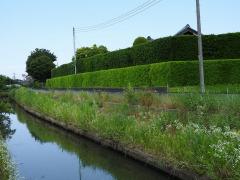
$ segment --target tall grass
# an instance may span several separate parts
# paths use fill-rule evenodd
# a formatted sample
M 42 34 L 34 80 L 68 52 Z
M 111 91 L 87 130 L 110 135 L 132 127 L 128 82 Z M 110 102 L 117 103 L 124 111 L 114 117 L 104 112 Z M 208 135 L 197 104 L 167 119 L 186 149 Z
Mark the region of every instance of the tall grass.
M 207 175 L 214 179 L 240 179 L 240 137 L 239 132 L 240 128 L 239 117 L 239 109 L 240 97 L 222 96 L 213 96 L 209 95 L 205 96 L 196 95 L 176 96 L 162 96 L 152 95 L 148 100 L 146 94 L 135 94 L 131 91 L 121 98 L 117 95 L 116 99 L 111 95 L 106 95 L 82 93 L 78 94 L 66 93 L 38 93 L 22 88 L 12 93 L 16 101 L 44 114 L 52 117 L 67 124 L 71 124 L 78 128 L 99 134 L 100 136 L 118 141 L 130 147 L 138 148 L 147 153 L 154 155 L 159 161 L 159 163 L 164 162 L 176 167 Z M 118 103 L 109 105 L 106 101 L 111 101 L 118 100 Z M 155 106 L 160 107 L 166 107 L 159 111 L 153 110 Z M 168 109 L 176 109 L 173 111 L 168 111 Z
M 16 174 L 15 167 L 12 162 L 8 152 L 5 144 L 1 138 L 0 139 L 0 179 L 5 180 L 15 180 L 16 178 Z

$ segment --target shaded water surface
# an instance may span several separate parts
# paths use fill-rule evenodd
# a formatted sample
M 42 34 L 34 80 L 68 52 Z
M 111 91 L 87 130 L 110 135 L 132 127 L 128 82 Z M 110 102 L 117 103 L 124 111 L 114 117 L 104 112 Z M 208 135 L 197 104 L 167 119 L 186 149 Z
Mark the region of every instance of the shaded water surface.
M 63 130 L 41 121 L 35 118 L 16 107 L 15 110 L 17 114 L 11 114 L 10 118 L 12 122 L 11 128 L 16 130 L 16 131 L 12 138 L 7 141 L 9 150 L 14 160 L 17 164 L 20 176 L 27 180 L 97 180 L 127 179 L 138 180 L 162 180 L 171 179 L 171 178 L 142 164 L 128 158 L 120 154 L 105 148 L 90 141 L 76 136 Z

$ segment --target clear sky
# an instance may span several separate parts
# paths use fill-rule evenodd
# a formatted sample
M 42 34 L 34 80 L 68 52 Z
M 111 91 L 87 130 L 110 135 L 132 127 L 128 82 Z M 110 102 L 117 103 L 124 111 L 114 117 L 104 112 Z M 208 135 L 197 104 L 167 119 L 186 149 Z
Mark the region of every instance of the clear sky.
M 18 78 L 21 78 L 21 74 L 25 73 L 25 63 L 30 52 L 36 48 L 45 48 L 51 50 L 58 58 L 57 64 L 60 65 L 64 63 L 70 62 L 73 54 L 72 39 L 72 26 L 78 27 L 94 25 L 115 17 L 132 9 L 146 1 L 147 0 L 123 0 L 119 1 L 107 0 L 28 0 L 0 0 L 0 73 L 12 77 L 15 72 Z M 139 36 L 146 36 L 150 35 L 152 38 L 156 38 L 173 35 L 187 24 L 189 24 L 196 29 L 196 19 L 195 0 L 163 0 L 162 2 L 142 13 L 125 22 L 116 25 L 107 29 L 85 33 L 77 33 L 77 47 L 85 46 L 89 46 L 93 44 L 104 45 L 108 47 L 108 49 L 113 50 L 124 48 L 131 46 L 134 39 Z M 240 0 L 200 0 L 202 13 L 202 29 L 204 34 L 215 34 L 233 32 L 240 32 Z

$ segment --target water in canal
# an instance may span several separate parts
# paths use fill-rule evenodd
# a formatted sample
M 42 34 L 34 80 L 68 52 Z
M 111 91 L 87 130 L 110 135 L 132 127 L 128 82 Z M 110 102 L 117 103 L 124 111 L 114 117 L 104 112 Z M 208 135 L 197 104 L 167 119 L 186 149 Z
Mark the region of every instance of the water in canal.
M 16 163 L 20 176 L 27 180 L 110 180 L 114 179 L 133 180 L 165 180 L 171 178 L 142 164 L 126 157 L 120 154 L 105 148 L 90 141 L 79 137 L 37 119 L 28 114 L 19 108 L 15 106 L 15 114 L 11 114 L 10 118 L 12 122 L 11 128 L 16 130 L 12 138 L 7 141 L 8 148 L 11 154 L 13 159 Z

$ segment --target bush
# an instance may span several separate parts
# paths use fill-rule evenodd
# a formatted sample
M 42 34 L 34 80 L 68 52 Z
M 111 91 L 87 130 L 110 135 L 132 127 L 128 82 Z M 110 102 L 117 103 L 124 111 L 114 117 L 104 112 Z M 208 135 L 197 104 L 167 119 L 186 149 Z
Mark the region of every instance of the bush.
M 47 87 L 52 88 L 66 88 L 89 87 L 127 87 L 129 83 L 134 87 L 151 87 L 166 86 L 168 85 L 172 87 L 180 86 L 184 86 L 199 85 L 199 76 L 198 61 L 177 61 L 175 62 L 169 62 L 147 65 L 143 65 L 125 68 L 106 70 L 99 71 L 79 74 L 62 77 L 54 78 L 47 81 Z M 240 60 L 210 60 L 204 62 L 205 72 L 205 81 L 207 85 L 224 84 L 239 84 L 240 82 L 239 73 L 240 75 Z
M 132 106 L 137 105 L 138 101 L 135 91 L 131 86 L 130 83 L 127 88 L 126 88 L 124 92 L 124 96 L 125 100 L 129 106 Z
M 127 67 L 138 65 L 142 65 L 156 63 L 172 61 L 187 61 L 197 60 L 198 58 L 197 37 L 193 36 L 179 36 L 177 37 L 168 37 L 155 40 L 155 41 L 125 49 L 103 54 L 98 55 L 88 58 L 81 59 L 77 59 L 77 73 L 92 72 L 102 70 Z M 208 60 L 221 59 L 235 59 L 240 58 L 240 33 L 229 33 L 231 34 L 213 35 L 209 35 L 203 36 L 204 59 Z M 71 63 L 68 65 L 64 65 L 57 68 L 52 71 L 52 77 L 55 77 L 67 75 L 74 74 Z

